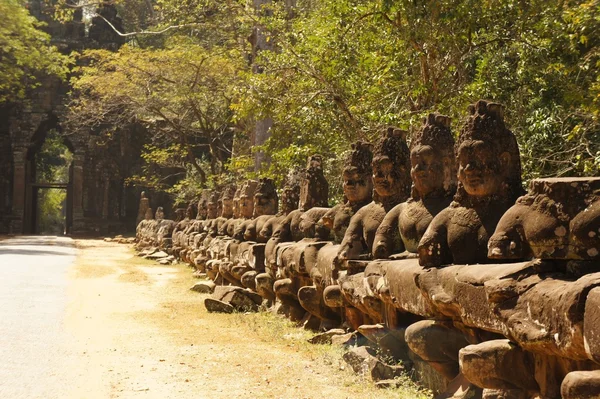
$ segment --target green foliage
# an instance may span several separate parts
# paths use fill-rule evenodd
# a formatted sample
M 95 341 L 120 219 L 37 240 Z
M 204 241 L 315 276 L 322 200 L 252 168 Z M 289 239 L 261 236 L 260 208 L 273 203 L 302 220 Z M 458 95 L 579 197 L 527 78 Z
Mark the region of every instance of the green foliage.
M 36 170 L 36 181 L 43 183 L 69 183 L 69 169 L 74 156 L 65 145 L 59 133 L 55 130 L 50 130 L 47 134 L 44 143 L 37 153 L 35 158 Z
M 57 76 L 65 79 L 71 59 L 59 53 L 56 47 L 50 45 L 50 36 L 39 29 L 44 25 L 32 17 L 25 7 L 25 2 L 20 0 L 0 0 L 0 58 L 0 104 L 9 101 L 22 100 L 25 96 L 26 89 L 39 85 L 38 74 L 43 73 Z
M 162 49 L 142 48 L 126 45 L 117 53 L 101 50 L 85 51 L 83 57 L 88 63 L 78 70 L 79 74 L 72 82 L 76 95 L 71 105 L 67 123 L 73 129 L 106 129 L 106 127 L 140 123 L 145 125 L 150 136 L 150 145 L 145 148 L 144 158 L 148 167 L 144 172 L 155 176 L 159 180 L 165 175 L 157 169 L 164 169 L 171 176 L 175 167 L 184 176 L 188 165 L 193 166 L 201 185 L 207 184 L 208 175 L 222 172 L 224 163 L 231 150 L 230 138 L 233 134 L 232 87 L 239 80 L 238 73 L 243 67 L 239 53 L 234 49 L 207 50 L 192 39 L 181 37 L 172 37 Z M 208 165 L 201 165 L 202 157 L 208 159 Z M 166 189 L 155 181 L 154 188 Z M 171 179 L 162 183 L 174 183 Z
M 248 84 L 240 89 L 236 111 L 241 116 L 269 117 L 273 119 L 272 137 L 264 148 L 278 166 L 292 162 L 295 156 L 294 146 L 324 153 L 328 162 L 341 163 L 340 153 L 355 139 L 374 139 L 385 124 L 392 124 L 415 130 L 426 113 L 437 110 L 453 117 L 455 131 L 459 130 L 468 104 L 480 98 L 489 98 L 503 103 L 507 110 L 507 123 L 517 135 L 522 151 L 525 177 L 598 174 L 600 151 L 600 124 L 598 120 L 600 17 L 598 1 L 535 1 L 531 2 L 454 0 L 440 1 L 367 1 L 341 0 L 319 2 L 299 1 L 295 17 L 290 22 L 279 9 L 262 19 L 279 51 L 262 53 L 259 62 L 264 73 L 246 75 Z
M 525 179 L 548 176 L 597 175 L 600 167 L 600 4 L 598 0 L 535 0 L 526 2 L 513 0 L 366 0 L 298 0 L 292 8 L 285 2 L 268 2 L 256 11 L 239 1 L 196 0 L 192 1 L 159 0 L 136 17 L 134 10 L 144 8 L 141 0 L 123 0 L 119 2 L 129 25 L 155 31 L 176 26 L 163 35 L 140 35 L 117 53 L 87 52 L 84 56 L 90 61 L 74 84 L 79 96 L 71 109 L 75 126 L 95 128 L 142 120 L 153 136 L 147 150 L 145 179 L 166 189 L 173 186 L 181 198 L 194 194 L 186 185 L 207 186 L 223 184 L 226 174 L 239 178 L 269 176 L 280 182 L 291 166 L 304 166 L 308 154 L 320 153 L 326 161 L 326 172 L 334 198 L 339 198 L 341 163 L 351 142 L 358 140 L 374 141 L 388 124 L 413 131 L 428 112 L 438 111 L 451 116 L 455 133 L 461 128 L 467 105 L 483 97 L 506 105 L 506 120 L 520 142 Z M 256 121 L 272 120 L 271 138 L 258 149 L 246 146 Z M 261 150 L 271 162 L 254 171 L 253 153 Z M 233 147 L 213 142 L 227 134 L 236 138 Z M 251 49 L 251 41 L 271 51 Z M 175 184 L 165 177 L 180 174 Z
M 36 224 L 39 230 L 38 233 L 43 234 L 50 234 L 63 235 L 65 232 L 65 211 L 67 194 L 65 189 L 39 189 L 37 201 L 38 207 L 38 221 Z

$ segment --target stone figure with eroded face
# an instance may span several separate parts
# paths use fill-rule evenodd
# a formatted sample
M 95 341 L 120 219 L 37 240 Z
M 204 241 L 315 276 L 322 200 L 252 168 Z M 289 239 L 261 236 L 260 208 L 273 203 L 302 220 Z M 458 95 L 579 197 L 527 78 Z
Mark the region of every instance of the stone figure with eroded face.
M 514 135 L 505 127 L 502 105 L 481 100 L 469 108 L 470 116 L 459 137 L 456 149 L 458 174 L 458 183 L 457 192 L 451 205 L 438 214 L 433 220 L 419 243 L 418 249 L 420 265 L 428 267 L 453 263 L 458 264 L 489 263 L 487 255 L 488 240 L 493 233 L 500 218 L 522 193 L 521 180 L 521 166 L 518 146 Z

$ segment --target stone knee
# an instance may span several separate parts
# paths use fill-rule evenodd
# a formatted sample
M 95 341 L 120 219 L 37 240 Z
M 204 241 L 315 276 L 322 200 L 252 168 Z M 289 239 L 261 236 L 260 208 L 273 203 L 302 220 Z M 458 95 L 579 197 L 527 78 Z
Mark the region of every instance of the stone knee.
M 482 388 L 497 390 L 519 390 L 535 392 L 540 390 L 534 376 L 535 363 L 532 354 L 524 351 L 520 347 L 506 339 L 498 339 L 464 347 L 459 352 L 459 359 L 461 367 L 461 371 L 470 382 Z
M 575 371 L 566 375 L 561 385 L 561 397 L 564 399 L 585 399 L 600 398 L 600 370 L 596 370 L 594 371 Z
M 240 285 L 239 281 L 232 276 L 231 271 L 232 266 L 233 268 L 233 263 L 231 262 L 221 262 L 218 269 L 219 273 L 225 280 L 234 285 Z
M 255 292 L 257 291 L 256 286 L 256 278 L 258 273 L 256 271 L 252 270 L 244 273 L 241 277 L 241 282 L 243 286 L 250 289 Z
M 452 327 L 452 323 L 430 320 L 423 320 L 409 326 L 406 330 L 405 338 L 409 348 L 421 358 L 426 361 L 447 379 L 452 381 L 459 373 L 459 350 L 470 344 L 462 332 Z
M 334 321 L 338 321 L 339 317 L 334 311 L 326 306 L 323 300 L 323 293 L 318 287 L 313 285 L 314 286 L 307 286 L 301 287 L 298 291 L 298 299 L 302 307 L 307 311 L 321 320 Z
M 291 300 L 297 303 L 297 292 L 294 291 L 294 282 L 289 278 L 281 279 L 276 281 L 273 286 L 274 291 L 277 298 L 283 301 L 283 302 Z
M 274 281 L 269 273 L 261 273 L 256 276 L 255 281 L 256 292 L 262 297 L 267 300 L 271 302 L 275 301 L 275 294 L 273 289 Z
M 251 268 L 245 265 L 235 265 L 231 267 L 230 272 L 233 278 L 234 278 L 239 281 L 241 281 L 243 275 L 247 272 L 252 270 Z

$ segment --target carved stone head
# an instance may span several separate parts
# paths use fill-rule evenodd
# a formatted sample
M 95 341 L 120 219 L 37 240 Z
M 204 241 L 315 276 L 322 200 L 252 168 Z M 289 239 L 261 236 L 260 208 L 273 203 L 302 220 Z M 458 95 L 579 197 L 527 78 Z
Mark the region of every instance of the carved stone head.
M 145 220 L 152 220 L 154 218 L 153 213 L 153 212 L 152 208 L 148 208 L 146 211 L 144 216 Z
M 304 176 L 301 183 L 299 209 L 305 211 L 313 207 L 328 207 L 328 183 L 324 176 L 322 164 L 323 160 L 321 155 L 313 155 L 308 158 L 307 167 L 304 172 Z
M 417 199 L 437 194 L 438 197 L 447 197 L 453 195 L 456 189 L 456 169 L 454 149 L 455 142 L 450 127 L 450 118 L 444 115 L 433 113 L 428 115 L 421 127 L 414 136 L 410 146 L 411 174 L 413 185 L 411 197 Z
M 155 218 L 155 219 L 159 221 L 164 219 L 164 212 L 163 207 L 158 207 L 156 211 Z
M 210 192 L 207 203 L 207 219 L 214 219 L 219 216 L 218 215 L 219 208 L 220 196 L 219 192 L 213 190 L 213 191 Z
M 373 172 L 374 190 L 373 199 L 378 202 L 400 203 L 408 198 L 410 191 L 410 153 L 406 141 L 406 131 L 401 130 L 393 127 L 389 127 L 375 147 L 372 164 Z
M 505 127 L 503 106 L 499 104 L 481 100 L 469 107 L 469 117 L 459 136 L 456 146 L 456 153 L 458 164 L 458 186 L 455 201 L 464 206 L 484 200 L 500 200 L 511 205 L 523 192 L 521 185 L 521 166 L 519 150 L 516 139 L 512 132 Z
M 344 195 L 349 202 L 367 202 L 371 199 L 373 188 L 373 174 L 372 170 L 373 148 L 372 144 L 359 141 L 351 145 L 352 150 L 345 161 L 342 174 Z
M 241 216 L 240 200 L 241 192 L 241 187 L 240 187 L 238 188 L 237 188 L 234 194 L 232 203 L 233 213 L 233 218 L 240 218 Z
M 239 202 L 240 212 L 240 218 L 252 218 L 254 209 L 254 196 L 258 183 L 256 180 L 247 180 L 242 186 L 240 190 Z
M 236 186 L 232 184 L 225 187 L 223 189 L 220 200 L 222 209 L 221 212 L 221 216 L 227 218 L 231 218 L 234 214 L 234 198 L 236 195 Z
M 197 206 L 195 202 L 190 202 L 187 208 L 186 207 L 185 218 L 188 219 L 193 219 L 195 214 L 198 212 L 199 215 L 200 211 L 201 210 L 197 209 Z M 205 219 L 205 215 L 204 213 L 204 217 Z
M 298 205 L 300 196 L 300 188 L 302 176 L 302 172 L 298 167 L 289 171 L 283 186 L 281 200 L 281 208 L 280 213 L 287 214 L 296 209 L 298 209 Z
M 254 196 L 254 206 L 253 217 L 256 217 L 264 215 L 273 215 L 277 213 L 278 207 L 278 197 L 275 186 L 271 178 L 261 178 L 258 183 Z
M 210 193 L 209 191 L 205 190 L 201 193 L 199 200 L 197 204 L 197 214 L 196 219 L 200 220 L 204 220 L 207 218 L 208 208 L 208 197 Z

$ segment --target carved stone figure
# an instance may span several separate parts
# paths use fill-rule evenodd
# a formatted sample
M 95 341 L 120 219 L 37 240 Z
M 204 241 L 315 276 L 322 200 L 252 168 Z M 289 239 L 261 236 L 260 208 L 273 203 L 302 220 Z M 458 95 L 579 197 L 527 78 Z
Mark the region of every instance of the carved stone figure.
M 235 285 L 243 285 L 241 281 L 243 275 L 247 272 L 252 271 L 252 267 L 248 264 L 250 260 L 249 255 L 257 239 L 257 231 L 260 231 L 268 220 L 274 217 L 278 209 L 278 196 L 273 181 L 267 178 L 259 179 L 253 198 L 254 203 L 253 208 L 253 219 L 248 220 L 238 226 L 233 237 L 238 243 L 230 245 L 230 263 L 224 265 L 221 271 L 223 275 L 227 274 L 226 278 L 230 281 L 235 280 Z M 254 281 L 254 277 L 248 277 L 250 281 Z
M 409 150 L 406 141 L 406 132 L 395 128 L 388 128 L 384 136 L 376 145 L 372 162 L 374 189 L 372 202 L 358 210 L 352 217 L 341 244 L 336 261 L 343 268 L 343 262 L 352 259 L 370 258 L 376 231 L 386 214 L 395 206 L 408 198 L 410 191 L 410 159 Z
M 310 244 L 303 249 L 303 260 L 298 262 L 304 264 L 304 272 L 310 276 L 313 284 L 301 287 L 298 292 L 298 299 L 304 309 L 325 322 L 334 323 L 339 320 L 339 316 L 324 304 L 323 293 L 325 286 L 332 283 L 333 261 L 339 250 L 339 245 L 343 239 L 352 216 L 361 208 L 371 202 L 373 189 L 372 172 L 372 145 L 364 142 L 358 142 L 352 145 L 351 151 L 345 162 L 342 174 L 344 195 L 346 201 L 337 205 L 329 210 L 318 222 L 319 232 L 316 243 Z
M 277 260 L 284 247 L 283 243 L 299 241 L 306 235 L 315 234 L 315 226 L 321 215 L 315 219 L 315 209 L 309 217 L 305 217 L 304 225 L 301 229 L 302 217 L 310 208 L 325 209 L 328 201 L 328 184 L 323 174 L 322 159 L 321 155 L 314 155 L 308 158 L 307 168 L 303 171 L 300 186 L 300 195 L 298 208 L 287 215 L 274 231 L 272 236 L 268 241 L 265 248 L 265 272 L 256 276 L 255 284 L 257 292 L 268 301 L 272 302 L 275 297 L 274 286 L 278 271 Z M 280 284 L 281 292 L 287 291 L 290 281 Z M 290 289 L 294 297 L 298 290 Z
M 142 191 L 140 196 L 140 200 L 138 209 L 138 213 L 136 221 L 136 227 L 143 220 L 144 220 L 147 209 L 150 207 L 149 200 L 146 196 L 145 192 L 143 191 Z
M 488 244 L 488 257 L 494 259 L 529 259 L 533 257 L 543 259 L 578 259 L 587 260 L 600 259 L 600 178 L 554 178 L 532 180 L 528 194 L 518 199 L 517 203 L 504 214 Z
M 450 264 L 467 264 L 490 263 L 487 254 L 488 241 L 505 211 L 510 207 L 522 192 L 520 171 L 521 167 L 518 147 L 515 137 L 504 125 L 503 107 L 499 104 L 481 100 L 469 107 L 469 116 L 460 134 L 456 147 L 458 178 L 457 192 L 452 203 L 434 217 L 418 245 L 419 262 L 422 266 L 433 267 Z M 456 366 L 457 352 L 461 345 L 455 338 L 439 342 L 439 326 L 425 320 L 411 325 L 407 330 L 406 340 L 410 348 L 424 360 L 438 358 L 431 364 L 449 379 L 459 370 Z M 435 304 L 444 302 L 444 296 L 438 295 L 432 300 Z M 435 273 L 430 276 L 422 275 L 417 278 L 425 277 L 434 282 Z M 426 286 L 427 281 L 416 280 L 421 287 Z M 478 335 L 476 331 L 467 331 L 468 334 Z M 439 361 L 441 354 L 445 361 Z M 478 342 L 475 338 L 471 343 Z M 460 374 L 457 379 L 463 378 Z
M 363 287 L 362 281 L 364 276 L 362 272 L 368 263 L 354 261 L 371 259 L 372 248 L 377 230 L 387 213 L 398 204 L 406 200 L 410 193 L 410 152 L 406 142 L 406 132 L 395 128 L 388 128 L 384 136 L 376 145 L 372 163 L 374 187 L 373 202 L 363 207 L 353 215 L 334 261 L 336 270 L 345 270 L 338 276 L 338 284 L 334 284 L 326 288 L 324 292 L 324 300 L 329 305 L 335 305 L 338 298 L 344 297 L 347 305 L 345 307 L 346 319 L 354 328 L 364 323 L 364 312 L 358 312 L 356 307 L 351 305 L 353 298 L 356 298 L 355 291 L 358 287 Z M 333 302 L 330 298 L 337 298 Z
M 425 121 L 423 126 L 416 134 L 411 143 L 410 152 L 411 168 L 410 172 L 413 183 L 411 197 L 406 201 L 394 207 L 386 216 L 376 232 L 373 254 L 374 259 L 383 259 L 391 257 L 397 259 L 416 256 L 417 248 L 420 240 L 435 215 L 448 206 L 456 190 L 456 173 L 454 151 L 454 141 L 450 128 L 450 118 L 446 116 L 437 114 L 430 114 Z
M 489 263 L 487 256 L 487 244 L 498 222 L 504 213 L 515 201 L 522 192 L 521 181 L 521 165 L 517 142 L 511 131 L 504 125 L 503 107 L 499 104 L 481 100 L 469 107 L 470 115 L 458 139 L 456 152 L 458 163 L 458 187 L 453 203 L 434 218 L 420 242 L 418 249 L 420 264 L 428 267 L 454 263 L 459 264 Z
M 456 174 L 454 150 L 454 140 L 450 127 L 450 117 L 438 114 L 430 114 L 412 139 L 410 148 L 412 185 L 411 197 L 388 212 L 376 233 L 373 254 L 374 259 L 392 259 L 393 261 L 374 261 L 369 263 L 365 269 L 363 286 L 352 286 L 352 282 L 347 282 L 346 295 L 352 297 L 351 302 L 364 313 L 368 314 L 373 321 L 381 322 L 385 318 L 389 327 L 396 328 L 396 309 L 390 290 L 395 293 L 405 289 L 403 278 L 393 278 L 403 274 L 414 262 L 406 262 L 402 260 L 415 258 L 418 244 L 434 216 L 450 204 L 456 189 Z

